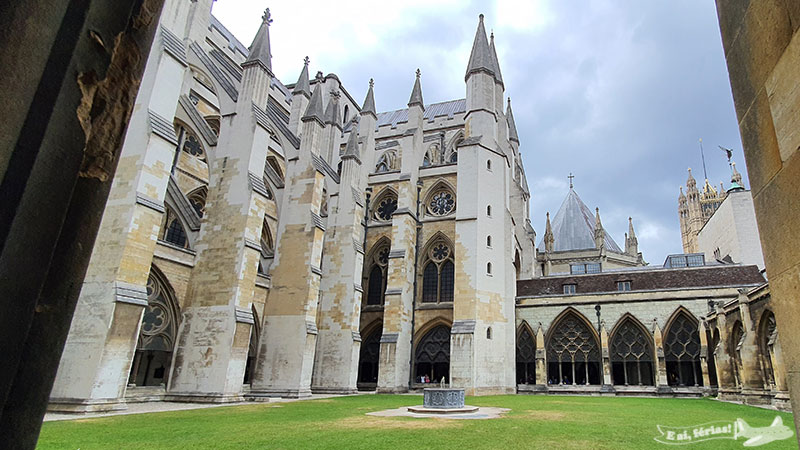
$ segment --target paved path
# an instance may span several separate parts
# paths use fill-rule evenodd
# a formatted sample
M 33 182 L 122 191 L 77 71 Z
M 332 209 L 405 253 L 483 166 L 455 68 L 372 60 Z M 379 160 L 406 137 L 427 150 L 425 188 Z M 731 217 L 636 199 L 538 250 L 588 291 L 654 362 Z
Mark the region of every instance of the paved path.
M 322 399 L 333 397 L 340 397 L 343 395 L 327 395 L 320 394 L 300 399 L 270 398 L 267 400 L 236 402 L 230 403 L 197 403 L 175 402 L 155 401 L 151 402 L 127 403 L 127 409 L 122 410 L 91 413 L 71 413 L 49 412 L 45 414 L 44 422 L 52 421 L 71 420 L 92 418 L 145 413 L 187 410 L 242 405 L 250 405 L 260 403 L 275 403 L 308 400 Z M 353 394 L 356 395 L 368 395 L 366 394 Z

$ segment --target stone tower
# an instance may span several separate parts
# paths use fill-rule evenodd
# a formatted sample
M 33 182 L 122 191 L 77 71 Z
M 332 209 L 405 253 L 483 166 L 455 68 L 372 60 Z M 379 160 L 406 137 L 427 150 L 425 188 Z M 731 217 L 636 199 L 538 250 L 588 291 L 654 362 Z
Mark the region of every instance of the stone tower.
M 697 236 L 704 225 L 722 203 L 727 195 L 720 184 L 720 190 L 715 189 L 706 178 L 701 192 L 697 187 L 697 183 L 692 174 L 691 168 L 689 168 L 685 195 L 681 186 L 678 201 L 678 210 L 683 248 L 684 253 L 698 253 Z M 741 185 L 741 175 L 737 172 L 733 162 L 732 167 L 732 183 L 737 182 Z

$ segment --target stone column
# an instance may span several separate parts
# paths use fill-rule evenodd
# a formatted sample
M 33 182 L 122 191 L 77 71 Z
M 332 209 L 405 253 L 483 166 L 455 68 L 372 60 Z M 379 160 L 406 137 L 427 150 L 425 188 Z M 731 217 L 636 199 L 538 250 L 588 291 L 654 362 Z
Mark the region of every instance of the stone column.
M 536 382 L 537 386 L 540 385 L 546 389 L 547 387 L 547 373 L 546 352 L 544 336 L 541 322 L 539 325 L 536 335 Z
M 715 362 L 717 373 L 717 377 L 719 388 L 719 397 L 722 399 L 736 399 L 739 391 L 735 378 L 733 370 L 734 361 L 730 352 L 728 322 L 724 309 L 719 305 L 716 306 L 717 327 L 719 331 L 720 341 L 715 353 L 716 358 Z
M 305 397 L 311 394 L 311 381 L 317 334 L 317 313 L 321 272 L 320 266 L 325 229 L 319 216 L 324 182 L 324 163 L 319 155 L 324 127 L 321 82 L 318 82 L 303 118 L 301 143 L 298 156 L 288 161 L 287 178 L 280 218 L 276 254 L 271 270 L 272 285 L 264 310 L 264 318 L 256 367 L 251 386 L 251 394 L 261 396 Z
M 709 352 L 707 334 L 708 325 L 704 319 L 698 328 L 701 347 L 700 350 L 701 370 L 704 395 L 708 395 L 711 389 L 710 382 L 708 364 L 708 358 Z
M 601 331 L 600 335 L 601 341 L 601 359 L 602 381 L 601 392 L 614 392 L 611 369 L 609 345 L 610 346 L 609 338 L 607 330 L 605 326 L 605 321 L 601 321 Z
M 745 334 L 743 340 L 740 351 L 741 359 L 741 371 L 740 375 L 742 382 L 742 395 L 743 399 L 746 403 L 757 404 L 769 403 L 769 397 L 764 390 L 764 380 L 760 363 L 760 354 L 757 342 L 757 331 L 754 323 L 751 317 L 747 294 L 742 290 L 739 295 L 739 309 Z
M 183 46 L 167 53 L 161 45 L 164 35 L 174 36 L 162 24 L 161 37 L 154 40 L 125 138 L 120 158 L 75 312 L 51 395 L 49 409 L 55 411 L 97 411 L 126 408 L 123 400 L 138 336 L 142 312 L 147 304 L 146 284 L 164 209 L 163 204 L 177 141 L 172 123 L 186 65 Z
M 653 334 L 655 350 L 656 361 L 655 361 L 657 393 L 667 395 L 671 394 L 672 390 L 668 383 L 662 332 L 657 322 L 657 319 L 653 319 Z

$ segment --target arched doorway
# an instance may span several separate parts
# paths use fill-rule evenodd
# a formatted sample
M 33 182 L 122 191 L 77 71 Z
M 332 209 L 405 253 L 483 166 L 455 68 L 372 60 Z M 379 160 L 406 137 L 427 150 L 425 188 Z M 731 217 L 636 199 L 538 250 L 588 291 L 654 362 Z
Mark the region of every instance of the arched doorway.
M 138 341 L 129 379 L 129 383 L 139 386 L 154 386 L 165 385 L 172 360 L 173 350 L 179 322 L 180 314 L 173 290 L 164 276 L 154 265 L 151 269 L 147 284 L 148 304 L 144 312 Z
M 547 342 L 548 384 L 601 384 L 600 355 L 598 341 L 596 335 L 584 319 L 579 316 L 575 311 L 567 311 L 552 327 Z
M 534 336 L 527 324 L 522 324 L 517 334 L 516 351 L 516 362 L 517 384 L 536 384 L 536 377 L 535 373 L 536 363 L 536 346 Z
M 255 305 L 251 305 L 251 309 L 253 316 L 254 322 L 251 328 L 250 338 L 248 348 L 243 384 L 251 384 L 251 379 L 255 369 L 256 359 L 258 352 L 258 341 L 260 334 L 260 322 L 257 310 L 256 310 Z
M 450 378 L 449 374 L 450 364 L 450 328 L 445 325 L 438 325 L 427 332 L 416 345 L 415 356 L 415 381 L 418 382 L 427 378 L 428 382 L 439 382 L 444 378 L 445 382 L 449 382 Z
M 360 349 L 358 376 L 358 385 L 359 389 L 375 389 L 378 379 L 380 348 L 380 339 L 382 335 L 382 325 L 377 323 L 362 341 Z
M 702 386 L 702 377 L 700 357 L 700 343 L 697 321 L 685 311 L 679 311 L 669 326 L 664 343 L 664 350 L 668 383 L 671 386 Z
M 614 331 L 611 338 L 610 355 L 612 374 L 612 382 L 616 385 L 654 385 L 653 354 L 652 336 L 648 333 L 640 323 L 628 315 L 622 321 Z

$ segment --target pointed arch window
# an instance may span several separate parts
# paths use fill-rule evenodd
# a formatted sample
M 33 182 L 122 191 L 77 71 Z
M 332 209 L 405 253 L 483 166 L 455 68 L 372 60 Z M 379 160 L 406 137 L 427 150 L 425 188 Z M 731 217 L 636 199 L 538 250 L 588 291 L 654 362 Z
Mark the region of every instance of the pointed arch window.
M 397 161 L 397 154 L 395 150 L 391 149 L 386 151 L 380 156 L 376 165 L 375 173 L 383 173 L 395 170 L 397 169 L 396 165 Z
M 206 160 L 206 153 L 199 137 L 190 129 L 182 124 L 178 123 L 176 126 L 176 132 L 179 142 L 178 149 L 205 162 Z
M 536 364 L 536 348 L 535 339 L 533 335 L 527 327 L 523 325 L 517 335 L 516 358 L 517 384 L 536 384 L 536 378 L 535 374 Z
M 700 341 L 698 331 L 697 321 L 692 318 L 685 312 L 681 311 L 669 327 L 664 344 L 664 350 L 668 383 L 672 386 L 702 386 L 702 381 L 700 358 Z
M 140 386 L 157 386 L 165 384 L 170 366 L 180 318 L 179 308 L 172 289 L 165 277 L 152 266 L 146 287 L 148 299 L 143 316 L 133 362 L 128 382 Z
M 455 274 L 454 257 L 451 247 L 443 240 L 439 240 L 430 246 L 423 261 L 423 269 L 422 292 L 421 301 L 424 303 L 435 303 L 452 302 L 454 297 L 454 288 Z
M 600 384 L 601 379 L 599 346 L 595 334 L 584 321 L 571 310 L 554 324 L 547 343 L 548 384 Z
M 426 333 L 416 345 L 415 354 L 415 378 L 419 383 L 421 379 L 429 382 L 438 382 L 443 379 L 448 383 L 450 379 L 449 375 L 450 361 L 450 328 L 445 325 L 438 325 Z
M 372 330 L 365 339 L 361 342 L 360 352 L 358 374 L 358 383 L 373 386 L 377 383 L 378 377 L 380 349 L 380 339 L 382 335 L 382 326 L 379 324 L 372 329 Z
M 201 219 L 205 213 L 205 208 L 207 200 L 207 189 L 204 185 L 187 194 L 187 198 L 196 212 Z
M 367 281 L 367 288 L 366 305 L 383 305 L 385 301 L 385 294 L 387 282 L 388 256 L 390 249 L 389 242 L 385 241 L 376 245 L 371 258 Z
M 652 337 L 628 316 L 618 327 L 611 340 L 610 346 L 613 384 L 620 385 L 654 385 Z
M 176 213 L 171 208 L 167 207 L 164 216 L 164 222 L 162 223 L 160 240 L 161 239 L 169 243 L 182 248 L 188 248 L 189 246 L 188 238 L 182 223 Z

